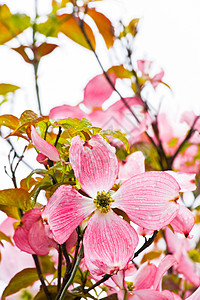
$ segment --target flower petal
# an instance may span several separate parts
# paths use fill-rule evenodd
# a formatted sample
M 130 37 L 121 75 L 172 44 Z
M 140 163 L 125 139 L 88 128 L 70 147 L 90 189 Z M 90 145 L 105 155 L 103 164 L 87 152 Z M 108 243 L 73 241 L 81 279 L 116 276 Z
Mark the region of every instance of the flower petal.
M 195 221 L 195 218 L 193 214 L 189 209 L 182 205 L 181 204 L 178 213 L 174 219 L 172 220 L 170 224 L 171 224 L 175 232 L 182 233 L 187 237 L 192 229 L 194 225 Z
M 164 171 L 174 177 L 179 184 L 181 188 L 180 192 L 192 191 L 196 190 L 195 178 L 196 174 L 194 173 L 186 173 L 170 171 Z
M 49 239 L 45 231 L 45 226 L 42 222 L 42 219 L 39 220 L 33 224 L 29 231 L 28 238 L 29 244 L 36 254 L 41 255 L 47 255 L 49 252 L 50 248 L 54 246 L 55 247 L 57 246 L 56 242 L 51 239 Z
M 151 287 L 153 285 L 157 270 L 157 268 L 155 265 L 148 262 L 148 263 L 142 265 L 140 269 L 138 271 L 134 276 L 133 285 L 134 283 L 135 289 L 147 289 Z
M 175 201 L 179 198 L 179 193 L 180 188 L 177 182 L 173 177 L 168 174 L 164 172 L 158 171 L 153 171 L 136 175 L 125 181 L 116 193 L 111 197 L 116 201 L 112 203 L 112 207 L 116 207 L 126 212 L 130 219 L 138 225 L 147 229 L 154 230 L 159 229 L 168 224 L 174 219 L 178 212 L 179 206 Z
M 192 295 L 185 299 L 188 300 L 199 300 L 200 298 L 200 286 Z
M 154 283 L 152 286 L 153 289 L 156 290 L 162 290 L 162 280 L 163 276 L 168 269 L 174 265 L 178 263 L 173 255 L 166 255 L 161 261 L 159 264 L 159 267 L 158 265 L 156 274 L 155 278 Z
M 84 98 L 83 102 L 86 107 L 90 109 L 93 109 L 97 107 L 101 107 L 104 102 L 109 98 L 114 90 L 103 74 L 99 74 L 90 80 L 86 86 L 84 92 Z M 113 73 L 109 75 L 111 82 L 112 80 L 113 85 L 115 85 L 116 81 L 116 77 Z
M 138 243 L 138 236 L 133 227 L 112 211 L 105 214 L 98 211 L 96 211 L 89 221 L 83 240 L 85 252 L 85 262 L 91 274 L 100 275 L 107 274 L 111 274 L 115 271 L 123 270 L 127 265 L 134 253 L 134 251 Z
M 85 115 L 85 113 L 78 107 L 80 106 L 63 105 L 61 106 L 57 106 L 50 110 L 49 117 L 52 120 L 60 120 L 70 118 L 75 118 L 82 119 Z
M 47 221 L 53 233 L 55 239 L 59 244 L 63 244 L 69 237 L 76 228 L 83 220 L 89 216 L 96 207 L 92 200 L 92 199 L 83 196 L 75 190 L 72 186 L 66 185 L 61 185 L 50 198 L 42 214 L 42 218 Z
M 36 254 L 36 252 L 32 248 L 29 242 L 28 237 L 29 231 L 33 224 L 38 221 L 41 217 L 41 210 L 39 209 L 33 209 L 24 214 L 21 220 L 21 223 L 17 228 L 13 237 L 13 239 L 17 247 L 23 251 L 32 254 Z
M 162 300 L 171 300 L 174 298 L 169 299 L 169 298 L 162 294 L 162 292 L 152 290 L 148 289 L 141 289 L 139 290 L 134 290 L 128 298 L 130 300 Z
M 142 152 L 141 151 L 137 151 L 127 156 L 125 163 L 121 162 L 119 164 L 119 175 L 118 173 L 119 180 L 121 180 L 123 181 L 130 178 L 131 177 L 138 174 L 146 172 L 145 171 L 145 166 L 144 164 L 145 158 Z
M 111 189 L 115 182 L 117 176 L 118 168 L 118 162 L 115 153 L 115 148 L 109 145 L 103 137 L 96 133 L 89 141 L 82 141 L 79 136 L 73 138 L 69 152 L 69 156 L 71 165 L 75 173 L 76 178 L 77 178 L 81 185 L 81 189 L 85 192 L 90 196 L 94 198 L 96 197 L 98 191 L 103 191 L 107 192 Z
M 55 146 L 47 142 L 43 139 L 40 137 L 35 128 L 32 124 L 31 126 L 31 137 L 33 145 L 44 155 L 48 157 L 50 160 L 55 161 L 60 161 L 61 159 L 58 151 Z

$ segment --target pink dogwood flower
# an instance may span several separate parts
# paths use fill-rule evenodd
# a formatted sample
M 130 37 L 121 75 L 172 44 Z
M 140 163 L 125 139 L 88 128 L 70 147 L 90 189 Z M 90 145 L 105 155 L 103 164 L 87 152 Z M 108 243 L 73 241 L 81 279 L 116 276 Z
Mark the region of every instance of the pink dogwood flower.
M 179 193 L 180 187 L 176 180 L 170 175 L 164 172 L 146 172 L 136 174 L 124 182 L 116 192 L 110 191 L 116 180 L 118 172 L 118 162 L 115 153 L 115 148 L 110 146 L 99 134 L 95 134 L 89 141 L 84 141 L 78 136 L 74 137 L 71 142 L 71 146 L 69 152 L 69 158 L 76 177 L 80 183 L 82 192 L 80 194 L 74 187 L 67 185 L 60 186 L 50 198 L 42 214 L 43 219 L 48 223 L 56 241 L 61 244 L 65 242 L 75 228 L 81 224 L 81 222 L 89 217 L 83 240 L 85 255 L 85 262 L 91 274 L 102 275 L 124 269 L 131 258 L 138 243 L 138 235 L 131 225 L 114 212 L 115 207 L 123 211 L 129 216 L 131 221 L 145 228 L 153 230 L 159 229 L 168 224 L 174 219 L 178 212 L 179 208 L 176 201 L 179 197 Z

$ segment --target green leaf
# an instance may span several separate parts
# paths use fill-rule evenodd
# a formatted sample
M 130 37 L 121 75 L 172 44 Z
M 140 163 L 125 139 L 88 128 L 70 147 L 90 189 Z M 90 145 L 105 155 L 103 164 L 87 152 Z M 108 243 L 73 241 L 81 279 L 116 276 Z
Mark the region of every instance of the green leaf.
M 0 193 L 0 205 L 13 206 L 23 210 L 23 211 L 27 211 L 31 209 L 31 203 L 27 200 L 29 195 L 27 191 L 26 190 L 19 188 L 15 188 L 17 189 L 9 189 L 1 190 Z
M 101 131 L 100 133 L 103 137 L 107 136 L 111 136 L 111 137 L 119 139 L 125 146 L 128 153 L 130 152 L 130 150 L 129 143 L 127 139 L 123 133 L 119 131 L 105 130 L 106 131 Z
M 4 83 L 0 83 L 0 95 L 5 96 L 9 93 L 13 93 L 17 90 L 21 88 L 15 85 Z
M 35 268 L 29 268 L 25 269 L 16 274 L 10 281 L 7 286 L 4 290 L 2 297 L 2 300 L 3 300 L 8 296 L 16 293 L 22 289 L 28 287 L 28 286 L 32 286 L 34 282 L 38 280 L 38 276 L 37 271 Z
M 30 19 L 30 17 L 24 14 L 12 14 L 6 4 L 2 5 L 0 5 L 0 43 L 1 45 L 7 42 L 21 33 L 26 29 L 31 26 Z
M 19 126 L 19 119 L 16 117 L 12 115 L 6 114 L 1 116 L 0 117 L 0 126 L 5 126 L 11 129 L 17 129 L 15 128 Z

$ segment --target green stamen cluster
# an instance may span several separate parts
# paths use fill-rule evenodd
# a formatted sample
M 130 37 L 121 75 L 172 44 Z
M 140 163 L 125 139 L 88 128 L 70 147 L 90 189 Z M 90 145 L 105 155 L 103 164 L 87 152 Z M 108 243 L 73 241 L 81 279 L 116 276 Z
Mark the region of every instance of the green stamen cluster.
M 102 213 L 106 213 L 110 211 L 110 207 L 112 202 L 114 202 L 114 198 L 113 200 L 109 193 L 103 192 L 97 192 L 97 195 L 96 200 L 95 198 L 93 202 L 96 204 L 97 210 L 98 208 L 101 212 Z
M 133 291 L 135 287 L 132 282 L 127 282 L 126 280 L 125 282 L 127 286 L 128 291 Z

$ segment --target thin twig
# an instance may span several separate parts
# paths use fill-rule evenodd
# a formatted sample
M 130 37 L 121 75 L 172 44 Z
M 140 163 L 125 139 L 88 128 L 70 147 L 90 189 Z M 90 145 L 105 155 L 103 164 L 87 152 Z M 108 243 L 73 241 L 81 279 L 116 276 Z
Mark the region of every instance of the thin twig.
M 51 296 L 45 283 L 45 282 L 42 272 L 39 261 L 38 256 L 35 254 L 32 255 L 32 256 L 34 260 L 36 267 L 38 275 L 44 291 L 47 300 L 52 300 Z
M 133 263 L 133 259 L 136 257 L 144 250 L 152 244 L 158 232 L 159 231 L 155 230 L 152 236 L 153 237 L 151 237 L 147 240 L 145 242 L 141 248 L 137 251 L 135 253 L 132 259 L 131 260 Z

